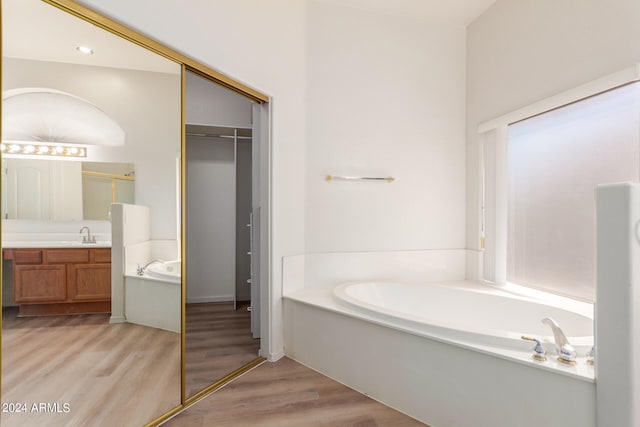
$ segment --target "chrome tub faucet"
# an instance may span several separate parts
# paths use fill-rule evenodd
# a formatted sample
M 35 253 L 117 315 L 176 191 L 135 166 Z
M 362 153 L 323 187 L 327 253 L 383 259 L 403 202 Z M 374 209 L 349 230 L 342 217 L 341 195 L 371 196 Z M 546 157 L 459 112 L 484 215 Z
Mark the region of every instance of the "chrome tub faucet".
M 557 322 L 547 316 L 546 318 L 542 319 L 542 323 L 550 327 L 553 331 L 555 343 L 559 355 L 558 358 L 559 362 L 571 365 L 576 365 L 576 358 L 577 354 L 575 349 L 569 342 L 564 333 L 557 323 Z
M 138 276 L 143 276 L 147 267 L 154 263 L 159 263 L 163 264 L 165 262 L 159 259 L 155 259 L 151 261 L 150 261 L 147 263 L 142 267 L 141 268 L 140 264 L 137 265 L 136 272 Z

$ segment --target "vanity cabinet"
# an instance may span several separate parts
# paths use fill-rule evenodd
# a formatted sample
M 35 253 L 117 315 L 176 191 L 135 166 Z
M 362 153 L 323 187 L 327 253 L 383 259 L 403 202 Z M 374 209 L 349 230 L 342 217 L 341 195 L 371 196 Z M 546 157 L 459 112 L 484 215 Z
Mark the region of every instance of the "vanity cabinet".
M 108 313 L 111 309 L 111 248 L 20 248 L 18 249 L 4 249 L 3 254 L 5 260 L 11 260 L 13 269 L 13 280 L 14 302 L 19 305 L 19 316 L 94 313 Z

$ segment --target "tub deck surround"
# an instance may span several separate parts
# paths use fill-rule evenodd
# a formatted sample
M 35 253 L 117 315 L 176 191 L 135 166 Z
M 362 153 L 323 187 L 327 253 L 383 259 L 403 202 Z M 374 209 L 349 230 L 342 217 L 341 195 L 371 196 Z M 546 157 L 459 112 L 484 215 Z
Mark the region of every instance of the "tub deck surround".
M 167 330 L 173 332 L 180 333 L 181 327 L 181 288 L 180 283 L 174 283 L 148 277 L 127 276 L 125 284 L 125 322 Z
M 595 383 L 543 369 L 537 369 L 526 362 L 519 363 L 494 355 L 489 348 L 485 351 L 421 336 L 303 303 L 287 298 L 284 302 L 285 351 L 288 357 L 412 417 L 434 427 L 448 426 L 465 427 L 537 427 L 542 426 L 595 427 Z
M 556 425 L 560 419 L 565 426 L 595 427 L 595 393 L 594 368 L 586 363 L 585 354 L 580 354 L 577 366 L 568 366 L 557 361 L 550 344 L 546 344 L 549 360 L 542 362 L 531 359 L 533 343 L 518 339 L 515 335 L 524 331 L 507 331 L 507 336 L 497 336 L 494 330 L 484 334 L 472 329 L 479 324 L 495 329 L 490 322 L 500 321 L 492 307 L 462 301 L 465 297 L 510 298 L 517 303 L 511 310 L 517 314 L 524 306 L 528 311 L 535 298 L 511 293 L 476 282 L 464 280 L 464 250 L 451 251 L 414 251 L 391 253 L 314 254 L 285 257 L 283 276 L 284 351 L 287 356 L 413 417 L 433 426 L 524 426 Z M 413 319 L 399 318 L 396 313 L 377 314 L 365 305 L 338 299 L 333 291 L 340 284 L 356 282 L 393 282 L 400 289 L 404 286 L 424 286 L 424 279 L 433 277 L 436 284 L 425 285 L 472 295 L 454 295 L 453 300 L 460 299 L 455 318 L 468 325 L 420 324 Z M 559 321 L 570 339 L 576 340 L 581 352 L 590 344 L 575 335 L 587 335 L 593 309 L 585 305 L 574 320 L 586 320 L 575 334 L 570 331 L 572 314 L 557 312 L 563 301 L 555 300 L 540 312 L 529 311 L 535 318 L 531 324 L 536 328 L 543 317 L 568 316 Z M 541 324 L 531 333 L 547 341 L 552 340 L 552 333 Z M 447 305 L 432 293 L 433 312 Z M 406 306 L 412 305 L 411 297 L 400 293 Z
M 180 260 L 160 262 L 148 265 L 142 276 L 134 272 L 127 273 L 124 277 L 124 299 L 125 303 L 124 312 L 124 321 L 131 323 L 153 327 L 179 333 L 181 329 L 181 269 Z
M 523 333 L 515 331 L 509 332 L 507 327 L 501 330 L 492 329 L 481 332 L 478 326 L 486 315 L 482 310 L 477 311 L 477 307 L 470 307 L 466 316 L 460 318 L 455 325 L 435 320 L 431 323 L 426 323 L 420 319 L 413 319 L 402 314 L 377 312 L 373 309 L 342 300 L 336 297 L 336 288 L 313 288 L 298 290 L 284 296 L 285 302 L 290 301 L 306 305 L 410 334 L 482 353 L 528 366 L 567 376 L 591 383 L 595 382 L 595 371 L 593 365 L 586 364 L 586 353 L 593 344 L 593 336 L 569 336 L 569 340 L 578 350 L 578 363 L 573 367 L 557 361 L 551 332 L 539 321 L 545 316 L 559 313 L 552 308 L 535 317 L 530 324 L 535 328 L 539 322 L 541 327 L 531 335 L 542 340 L 549 357 L 544 363 L 531 358 L 533 346 L 531 342 L 520 339 Z M 509 294 L 475 282 L 463 281 L 453 281 L 444 283 L 419 285 L 413 284 L 407 286 L 428 286 L 449 288 L 455 292 L 468 292 L 510 298 L 526 303 L 537 304 L 534 300 Z M 577 315 L 581 328 L 590 327 L 583 322 L 591 320 L 583 315 Z M 356 285 L 364 282 L 343 283 L 343 286 Z M 467 330 L 458 329 L 465 324 L 468 326 Z M 394 284 L 401 288 L 407 284 Z M 574 313 L 564 313 L 571 318 Z
M 176 260 L 178 256 L 178 240 L 151 240 L 150 235 L 150 209 L 146 206 L 126 204 L 112 204 L 112 219 L 114 250 L 114 264 L 113 273 L 115 286 L 112 291 L 112 312 L 111 323 L 119 323 L 128 322 L 167 330 L 180 333 L 181 324 L 181 285 L 179 260 L 170 265 L 172 272 L 166 268 L 169 264 L 148 265 L 146 270 L 158 268 L 158 274 L 154 277 L 148 274 L 137 276 L 137 267 L 146 265 L 153 260 Z M 165 271 L 160 271 L 162 265 Z
M 160 262 L 148 265 L 141 277 L 135 272 L 129 272 L 124 275 L 124 321 L 131 323 L 158 328 L 179 333 L 181 329 L 181 271 L 180 260 Z M 144 266 L 149 261 L 140 264 Z
M 176 284 L 180 284 L 181 278 L 181 260 L 174 260 L 172 261 L 166 261 L 154 263 L 150 265 L 145 269 L 144 276 L 152 280 L 157 280 Z

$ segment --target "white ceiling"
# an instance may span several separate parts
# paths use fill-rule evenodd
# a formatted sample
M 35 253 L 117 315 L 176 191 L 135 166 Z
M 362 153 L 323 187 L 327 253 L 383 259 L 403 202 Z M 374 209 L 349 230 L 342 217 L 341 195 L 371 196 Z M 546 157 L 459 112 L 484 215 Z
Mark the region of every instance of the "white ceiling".
M 2 0 L 2 49 L 3 56 L 47 61 L 84 64 L 89 65 L 171 73 L 180 73 L 180 66 L 171 61 L 73 16 L 39 0 Z M 78 45 L 90 46 L 94 51 L 94 55 L 85 55 L 75 51 Z
M 332 3 L 338 5 L 345 6 L 399 16 L 405 16 L 432 22 L 437 22 L 457 24 L 466 26 L 474 20 L 491 6 L 497 0 L 314 0 L 319 2 Z
M 2 0 L 3 55 L 9 57 L 100 66 L 172 73 L 180 73 L 180 66 L 149 51 L 84 21 L 76 18 L 40 0 Z M 466 25 L 472 21 L 494 3 L 496 0 L 314 0 L 328 3 L 397 16 L 407 16 L 428 21 Z M 79 45 L 90 46 L 96 52 L 92 55 L 82 55 L 74 49 Z

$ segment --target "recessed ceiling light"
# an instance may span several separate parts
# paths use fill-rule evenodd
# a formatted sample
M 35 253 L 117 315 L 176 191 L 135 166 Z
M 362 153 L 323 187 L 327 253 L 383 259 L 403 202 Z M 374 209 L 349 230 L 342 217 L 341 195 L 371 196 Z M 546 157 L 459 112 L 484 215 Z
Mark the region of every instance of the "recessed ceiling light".
M 84 54 L 90 55 L 94 53 L 92 49 L 86 46 L 84 46 L 80 45 L 76 47 L 76 50 Z

